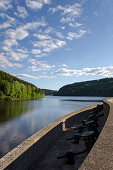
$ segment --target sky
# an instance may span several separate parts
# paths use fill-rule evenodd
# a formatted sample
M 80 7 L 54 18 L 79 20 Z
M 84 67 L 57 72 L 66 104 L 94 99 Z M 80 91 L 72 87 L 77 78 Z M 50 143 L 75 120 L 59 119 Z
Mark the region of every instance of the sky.
M 113 77 L 113 0 L 0 0 L 0 70 L 4 71 L 24 80 L 36 85 L 37 87 L 41 88 L 57 90 L 63 86 L 69 84 L 73 83 L 104 78 L 109 77 Z

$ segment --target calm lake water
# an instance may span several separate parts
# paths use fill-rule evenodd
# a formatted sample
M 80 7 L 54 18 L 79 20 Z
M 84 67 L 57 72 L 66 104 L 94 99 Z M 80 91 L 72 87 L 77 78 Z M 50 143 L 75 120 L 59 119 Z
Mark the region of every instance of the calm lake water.
M 11 150 L 23 141 L 35 133 L 49 123 L 64 115 L 84 107 L 96 104 L 101 104 L 98 102 L 86 102 L 66 101 L 64 100 L 71 99 L 76 99 L 80 100 L 84 99 L 89 100 L 96 100 L 96 99 L 100 100 L 104 98 L 105 97 L 60 97 L 46 96 L 45 98 L 37 99 L 38 100 L 20 101 L 0 101 L 0 157 L 1 157 Z

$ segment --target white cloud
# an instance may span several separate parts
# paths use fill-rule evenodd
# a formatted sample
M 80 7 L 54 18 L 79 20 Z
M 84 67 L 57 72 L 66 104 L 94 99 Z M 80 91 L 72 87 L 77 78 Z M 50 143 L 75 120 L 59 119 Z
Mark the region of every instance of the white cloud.
M 16 39 L 6 39 L 6 40 L 5 39 L 3 43 L 6 49 L 10 48 L 11 47 L 15 45 L 18 45 L 18 44 L 17 42 Z M 7 48 L 6 47 L 7 47 Z M 7 50 L 6 50 L 7 51 Z
M 29 66 L 29 69 L 34 72 L 45 70 L 46 70 L 50 69 L 51 68 L 47 66 L 49 65 L 45 65 L 44 67 L 44 65 L 40 67 L 41 66 L 37 66 L 33 65 L 34 66 Z
M 61 32 L 56 31 L 53 33 L 55 33 L 57 37 L 61 38 L 65 38 L 64 37 Z
M 67 65 L 66 64 L 62 64 L 62 67 L 67 67 Z
M 78 33 L 70 32 L 69 31 L 67 38 L 67 39 L 72 40 L 75 38 L 76 39 L 80 38 L 79 37 L 79 34 Z
M 43 18 L 39 21 L 31 22 L 30 22 L 20 27 L 19 28 L 27 30 L 28 29 L 34 29 L 39 27 L 42 26 L 42 27 L 47 25 Z
M 44 4 L 50 4 L 51 2 L 51 0 L 25 0 L 26 4 L 29 8 L 36 9 L 37 9 L 37 10 L 42 8 Z
M 11 0 L 0 0 L 0 8 L 4 10 L 6 10 L 10 8 L 12 8 L 11 2 L 13 1 Z
M 51 39 L 51 36 L 50 36 L 46 34 L 45 35 L 41 34 L 34 34 L 34 36 L 41 40 L 50 39 Z
M 37 57 L 42 57 L 48 55 L 46 54 L 54 50 L 55 49 L 57 49 L 65 45 L 66 45 L 66 41 L 57 39 L 56 39 L 55 35 L 56 36 L 60 38 L 64 38 L 60 32 L 56 31 L 56 29 L 51 27 L 48 27 L 45 31 L 44 30 L 42 34 L 42 30 L 40 34 L 38 33 L 39 34 L 34 34 L 35 37 L 39 39 L 38 41 L 34 41 L 32 42 L 34 47 L 36 48 L 37 46 L 41 51 L 40 55 L 36 56 Z M 49 34 L 54 34 L 50 36 Z
M 62 46 L 67 44 L 66 43 L 65 41 L 57 40 L 56 41 L 57 48 L 62 47 Z
M 29 57 L 28 56 L 28 55 L 27 52 L 28 54 L 27 50 L 20 49 L 16 49 L 16 53 L 15 51 L 11 49 L 11 46 L 13 46 L 13 44 L 11 44 L 10 40 L 8 44 L 8 42 L 6 39 L 7 43 L 7 46 L 2 46 L 2 48 L 6 53 L 5 52 L 6 56 L 7 56 L 12 60 L 20 61 L 19 60 Z
M 62 26 L 61 29 L 64 30 L 65 28 L 65 26 Z
M 68 33 L 67 38 L 67 39 L 71 40 L 76 39 L 78 39 L 84 36 L 84 35 L 89 31 L 85 30 L 80 29 L 77 33 L 71 32 Z
M 8 46 L 2 46 L 2 49 L 5 51 L 10 51 L 10 47 Z
M 44 52 L 50 52 L 54 49 L 57 49 L 65 45 L 66 45 L 66 41 L 64 41 L 56 39 L 49 39 L 51 40 L 46 40 L 35 42 L 32 44 L 36 47 L 39 47 L 43 49 Z
M 56 30 L 56 28 L 53 28 L 53 27 L 49 27 L 45 29 L 45 31 L 43 31 L 43 34 L 40 34 L 38 35 L 36 34 L 37 38 L 42 39 L 43 38 L 43 39 L 52 39 L 52 37 L 48 35 L 51 34 L 60 38 L 64 38 L 64 36 L 62 35 L 62 33 Z M 63 27 L 64 28 L 64 27 Z M 42 31 L 41 32 L 42 32 Z M 43 37 L 44 37 L 44 38 Z
M 68 5 L 64 7 L 60 7 L 61 10 L 63 10 L 63 14 L 62 12 L 63 15 L 68 14 L 68 15 L 77 17 L 80 16 L 81 12 L 82 12 L 81 5 L 77 3 L 73 4 L 75 5 L 69 6 Z
M 39 49 L 32 49 L 31 53 L 34 54 L 40 54 L 41 52 L 41 50 Z
M 43 21 L 31 22 L 26 24 L 22 26 L 18 27 L 15 29 L 9 29 L 6 31 L 6 35 L 11 39 L 16 39 L 14 40 L 18 39 L 16 40 L 21 40 L 29 36 L 29 32 L 26 30 L 33 29 L 34 29 L 40 26 L 46 26 L 46 25 L 45 21 L 41 20 Z
M 9 61 L 8 61 L 7 57 L 2 54 L 0 54 L 0 67 L 5 68 L 12 67 L 13 68 L 17 68 L 18 66 L 18 68 L 22 67 L 22 65 L 17 63 L 13 63 Z
M 37 58 L 40 58 L 48 55 L 46 53 L 42 53 L 34 56 Z
M 19 61 L 20 60 L 28 57 L 28 54 L 21 53 L 19 52 L 15 52 L 12 50 L 11 50 L 7 53 L 8 57 L 9 55 L 11 59 L 14 60 Z
M 15 12 L 14 14 L 17 16 L 18 16 L 24 19 L 25 18 L 29 15 L 28 14 L 25 8 L 21 6 L 18 6 L 17 9 L 18 13 Z
M 61 12 L 62 16 L 65 16 L 63 17 L 62 17 L 61 22 L 67 23 L 71 21 L 74 21 L 76 17 L 79 17 L 81 15 L 82 11 L 81 5 L 79 3 L 75 3 L 75 4 L 68 6 L 70 5 L 65 5 L 64 7 L 60 5 L 59 5 L 55 8 L 51 8 L 48 10 L 52 12 L 53 13 L 54 13 L 58 11 L 62 11 L 62 14 Z
M 5 18 L 7 18 L 9 23 L 12 24 L 16 23 L 16 19 L 15 18 L 8 15 L 4 13 L 0 13 L 0 17 Z
M 61 20 L 60 21 L 64 23 L 74 22 L 76 20 L 72 17 L 68 17 L 64 18 L 65 17 L 61 18 Z
M 24 54 L 28 53 L 27 49 L 16 49 L 17 52 L 24 53 Z
M 78 27 L 82 26 L 82 24 L 77 22 L 73 23 L 69 23 L 69 26 L 74 27 Z
M 55 72 L 54 73 L 58 74 L 56 75 L 65 76 L 74 76 L 72 75 L 81 76 L 93 75 L 106 76 L 113 76 L 113 66 L 108 66 L 110 67 L 104 67 L 90 68 L 84 68 L 80 70 L 74 70 L 66 69 L 64 68 L 59 70 Z
M 15 76 L 19 78 L 26 78 L 35 79 L 39 79 L 39 77 L 32 76 L 27 74 L 12 74 Z
M 15 76 L 20 78 L 24 78 L 35 79 L 46 78 L 50 79 L 48 78 L 54 78 L 56 76 L 34 76 L 26 74 L 12 74 Z
M 46 34 L 54 32 L 54 28 L 50 27 L 48 27 L 45 31 Z
M 8 22 L 4 22 L 3 24 L 0 24 L 0 29 L 4 29 L 10 27 L 12 25 Z
M 29 35 L 28 31 L 24 30 L 21 26 L 21 28 L 18 27 L 16 30 L 12 29 L 7 30 L 6 33 L 6 34 L 9 38 L 17 40 L 15 39 L 20 40 L 21 40 L 27 37 L 28 35 L 29 37 Z
M 10 56 L 10 59 L 18 61 L 20 61 L 20 60 L 28 57 L 28 53 L 27 50 L 23 49 L 16 49 L 16 51 L 15 51 L 11 48 L 14 46 L 18 46 L 19 44 L 20 43 L 16 41 L 18 40 L 22 40 L 29 36 L 29 34 L 28 30 L 31 29 L 33 30 L 34 29 L 40 26 L 45 26 L 46 24 L 43 19 L 41 21 L 33 22 L 28 23 L 23 25 L 24 26 L 20 26 L 15 29 L 9 29 L 6 31 L 6 35 L 7 39 L 4 40 L 2 44 L 2 48 L 6 53 L 7 56 Z M 42 52 L 41 51 L 40 49 L 35 49 L 31 51 L 33 52 L 32 53 L 37 55 L 35 56 L 38 57 L 40 56 L 36 56 Z M 44 55 L 44 53 L 42 53 L 42 54 L 40 57 L 45 56 Z M 2 15 L 2 17 L 7 17 L 3 15 Z
M 54 65 L 49 65 L 45 62 L 47 61 L 39 61 L 34 59 L 30 59 L 29 62 L 33 65 L 29 67 L 29 69 L 35 72 L 38 71 L 45 70 L 49 70 L 55 67 Z

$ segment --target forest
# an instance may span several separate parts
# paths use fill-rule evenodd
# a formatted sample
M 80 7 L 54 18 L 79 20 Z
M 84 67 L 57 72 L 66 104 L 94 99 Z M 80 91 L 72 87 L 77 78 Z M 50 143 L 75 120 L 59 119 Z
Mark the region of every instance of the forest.
M 19 99 L 27 99 L 36 98 L 40 98 L 45 96 L 44 91 L 42 89 L 38 88 L 34 85 L 18 78 L 7 73 L 2 71 L 0 71 L 0 98 L 5 98 L 14 100 Z
M 56 90 L 45 89 L 41 89 L 44 91 L 45 95 L 54 96 L 52 95 L 58 91 Z
M 100 96 L 109 97 L 113 97 L 113 78 L 106 78 L 102 79 L 96 80 L 81 82 L 74 83 L 72 84 L 66 85 L 60 88 L 58 92 L 54 93 L 54 96 Z

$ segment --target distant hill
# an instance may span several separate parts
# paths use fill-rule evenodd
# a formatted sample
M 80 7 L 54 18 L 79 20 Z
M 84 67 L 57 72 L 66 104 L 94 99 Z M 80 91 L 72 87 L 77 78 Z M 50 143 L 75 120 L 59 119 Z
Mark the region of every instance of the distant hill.
M 72 84 L 66 85 L 60 88 L 58 92 L 55 94 L 53 95 L 62 96 L 100 96 L 113 97 L 113 78 L 106 78 L 102 79 L 96 80 L 81 82 L 74 83 Z
M 58 92 L 55 90 L 45 89 L 41 89 L 44 91 L 45 95 L 53 95 Z
M 44 97 L 44 91 L 32 84 L 20 79 L 5 72 L 1 71 L 0 72 L 0 98 L 4 98 L 17 99 L 26 99 L 37 98 Z

